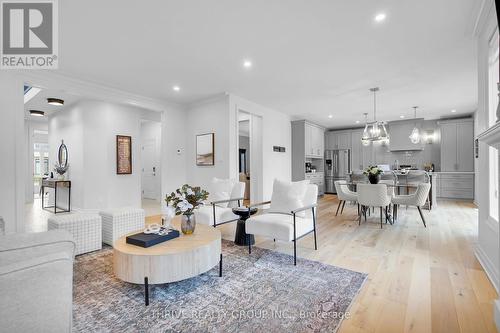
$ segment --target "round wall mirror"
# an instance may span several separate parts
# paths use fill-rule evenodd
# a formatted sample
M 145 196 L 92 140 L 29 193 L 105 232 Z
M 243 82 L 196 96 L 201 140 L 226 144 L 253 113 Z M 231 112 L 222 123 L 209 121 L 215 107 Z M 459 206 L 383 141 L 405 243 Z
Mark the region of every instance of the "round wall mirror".
M 60 166 L 65 167 L 68 165 L 68 153 L 66 145 L 65 146 L 64 142 L 63 140 L 59 148 L 58 155 L 58 161 Z

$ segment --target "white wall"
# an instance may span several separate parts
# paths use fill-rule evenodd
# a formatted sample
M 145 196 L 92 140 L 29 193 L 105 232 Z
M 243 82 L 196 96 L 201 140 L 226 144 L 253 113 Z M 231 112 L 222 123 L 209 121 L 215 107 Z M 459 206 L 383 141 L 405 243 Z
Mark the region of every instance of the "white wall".
M 161 189 L 163 198 L 168 194 L 187 182 L 186 143 L 187 133 L 187 128 L 186 124 L 187 118 L 186 111 L 180 107 L 169 105 L 161 114 L 162 125 L 161 134 L 162 143 L 161 152 Z
M 291 180 L 291 120 L 289 116 L 285 114 L 272 109 L 268 108 L 231 94 L 229 99 L 230 119 L 231 124 L 230 129 L 231 146 L 230 151 L 232 162 L 231 177 L 236 178 L 238 158 L 238 134 L 236 129 L 237 117 L 239 111 L 243 111 L 260 117 L 262 121 L 261 135 L 262 141 L 262 178 L 261 182 L 262 190 L 262 197 L 256 200 L 270 200 L 272 193 L 272 187 L 274 179 Z M 273 146 L 281 146 L 286 148 L 286 153 L 278 153 L 273 151 Z M 252 177 L 256 175 L 258 171 L 254 169 L 252 160 Z M 252 133 L 251 138 L 260 134 Z
M 0 173 L 2 177 L 0 184 L 0 216 L 2 216 L 5 222 L 5 231 L 8 233 L 24 231 L 25 182 L 27 170 L 26 157 L 26 146 L 24 131 L 24 114 L 23 81 L 17 74 L 11 71 L 1 71 L 0 80 L 0 90 L 1 94 L 0 101 Z
M 51 115 L 49 121 L 49 143 L 51 151 L 50 158 L 52 165 L 55 161 L 59 145 L 62 139 L 68 148 L 70 169 L 68 175 L 72 182 L 72 206 L 78 209 L 92 210 L 126 206 L 141 207 L 140 136 L 140 119 L 142 110 L 134 107 L 98 101 L 86 100 Z M 132 136 L 132 175 L 116 175 L 116 135 L 127 135 Z
M 488 146 L 481 141 L 479 159 L 476 159 L 475 167 L 476 175 L 476 202 L 479 208 L 479 223 L 478 240 L 476 248 L 476 254 L 498 292 L 499 282 L 500 263 L 499 246 L 499 229 L 498 222 L 489 218 L 489 186 L 490 182 L 488 167 L 489 163 L 488 154 Z M 475 134 L 478 135 L 488 128 L 489 104 L 488 93 L 488 47 L 489 39 L 497 25 L 497 20 L 493 1 L 489 0 L 485 2 L 483 14 L 480 18 L 478 25 L 477 43 L 478 89 L 478 109 L 475 116 Z
M 237 178 L 235 172 L 231 171 L 230 144 L 229 97 L 225 94 L 197 103 L 188 107 L 186 111 L 186 130 L 183 135 L 186 136 L 186 144 L 187 182 L 192 185 L 207 187 L 213 177 L 224 178 Z M 215 166 L 196 166 L 196 135 L 207 133 L 215 133 Z

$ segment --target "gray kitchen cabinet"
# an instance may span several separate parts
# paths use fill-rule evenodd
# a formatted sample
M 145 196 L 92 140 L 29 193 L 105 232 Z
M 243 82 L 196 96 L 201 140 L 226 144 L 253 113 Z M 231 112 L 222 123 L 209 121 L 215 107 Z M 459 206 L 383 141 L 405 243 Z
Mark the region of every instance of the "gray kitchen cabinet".
M 326 149 L 331 150 L 338 149 L 338 145 L 339 137 L 337 133 L 336 132 L 328 131 L 325 136 L 326 138 Z
M 336 149 L 351 149 L 351 133 L 350 131 L 348 132 L 344 132 L 338 133 L 338 148 Z
M 473 127 L 473 119 L 461 119 L 459 120 L 440 121 L 439 123 L 441 132 L 441 171 L 467 172 L 474 171 L 474 161 L 473 142 L 474 138 Z
M 442 172 L 438 174 L 437 191 L 437 197 L 443 198 L 460 199 L 474 199 L 474 173 L 448 172 Z
M 292 181 L 297 181 L 304 180 L 309 173 L 306 174 L 305 165 L 306 161 L 311 162 L 316 166 L 318 171 L 323 171 L 323 160 L 325 146 L 324 129 L 321 127 L 303 120 L 291 121 L 292 129 L 292 147 L 291 151 L 292 163 Z M 324 174 L 321 172 L 314 174 L 315 182 L 318 186 L 320 193 L 324 193 Z
M 352 171 L 357 170 L 361 170 L 364 168 L 363 165 L 363 149 L 361 141 L 363 130 L 354 130 L 350 133 L 351 135 L 351 165 Z

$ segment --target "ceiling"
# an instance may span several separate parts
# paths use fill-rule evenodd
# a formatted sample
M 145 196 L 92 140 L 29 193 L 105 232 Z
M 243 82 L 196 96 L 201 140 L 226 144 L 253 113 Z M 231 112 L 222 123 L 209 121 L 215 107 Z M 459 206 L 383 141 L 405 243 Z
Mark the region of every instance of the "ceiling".
M 51 89 L 41 89 L 38 94 L 37 94 L 26 103 L 24 104 L 25 118 L 33 121 L 46 122 L 49 115 L 55 112 L 60 111 L 72 105 L 80 99 L 81 97 L 57 90 Z M 51 105 L 47 103 L 47 98 L 56 98 L 64 100 L 64 106 L 57 106 Z M 31 116 L 28 110 L 37 110 L 45 112 L 45 116 L 41 117 Z
M 429 119 L 452 115 L 449 110 L 456 109 L 458 115 L 474 112 L 477 102 L 477 80 L 473 33 L 475 14 L 480 1 L 460 0 L 377 0 L 319 0 L 315 1 L 291 0 L 272 1 L 264 0 L 249 1 L 233 0 L 206 1 L 104 1 L 59 1 L 60 72 L 146 96 L 187 104 L 227 91 L 288 114 L 297 119 L 305 118 L 330 128 L 355 126 L 355 120 L 363 121 L 362 113 L 373 111 L 373 100 L 369 87 L 379 86 L 378 119 L 395 120 L 401 115 L 412 117 L 412 105 L 420 106 L 419 116 Z M 374 21 L 374 15 L 385 12 L 388 18 L 379 24 Z M 252 60 L 252 69 L 245 69 L 242 65 L 245 59 Z M 173 92 L 173 85 L 178 85 L 181 91 Z

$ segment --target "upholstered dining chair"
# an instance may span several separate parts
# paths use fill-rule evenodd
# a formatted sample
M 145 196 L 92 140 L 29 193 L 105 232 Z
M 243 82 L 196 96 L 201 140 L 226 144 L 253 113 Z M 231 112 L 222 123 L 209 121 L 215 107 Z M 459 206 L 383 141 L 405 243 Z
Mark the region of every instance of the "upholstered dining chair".
M 338 215 L 339 209 L 341 206 L 341 214 L 343 214 L 343 212 L 346 201 L 353 202 L 357 203 L 357 193 L 352 191 L 348 188 L 347 182 L 339 180 L 334 182 L 339 202 L 336 212 L 336 216 Z M 359 213 L 359 204 L 358 206 L 358 215 Z
M 426 202 L 431 187 L 431 183 L 419 183 L 416 190 L 413 194 L 407 195 L 400 195 L 394 196 L 391 200 L 394 206 L 394 218 L 398 218 L 399 205 L 414 206 L 418 209 L 420 216 L 425 228 L 426 226 L 426 222 L 422 212 L 421 208 Z
M 388 194 L 386 184 L 357 184 L 358 202 L 361 209 L 361 213 L 359 216 L 359 226 L 361 223 L 362 216 L 364 216 L 366 222 L 366 212 L 369 207 L 380 207 L 380 223 L 381 229 L 383 226 L 383 211 L 385 208 L 385 219 L 387 223 L 388 219 L 387 208 L 391 203 L 391 198 Z
M 218 179 L 214 178 L 211 185 L 209 187 L 209 201 L 204 205 L 194 211 L 196 222 L 201 224 L 210 225 L 214 227 L 239 220 L 239 216 L 232 212 L 232 208 L 241 206 L 242 202 L 244 199 L 245 187 L 245 183 L 227 179 Z
M 305 192 L 298 191 L 289 185 L 289 190 L 282 190 L 287 188 L 285 184 L 280 184 L 280 181 L 275 180 L 272 197 L 270 201 L 249 205 L 249 208 L 266 205 L 271 205 L 270 209 L 262 214 L 254 215 L 246 221 L 245 226 L 247 235 L 255 235 L 262 236 L 288 242 L 293 241 L 294 265 L 297 265 L 297 241 L 301 238 L 311 233 L 314 233 L 314 244 L 315 250 L 317 250 L 316 229 L 316 213 L 318 190 L 318 186 L 314 184 L 302 184 L 305 188 Z M 298 205 L 297 207 L 287 206 L 285 205 L 291 202 L 295 202 L 291 205 Z M 249 254 L 251 254 L 251 242 L 248 242 L 249 246 Z M 282 203 L 277 206 L 273 208 L 273 204 L 278 205 L 278 203 Z M 299 200 L 291 199 L 294 198 Z

